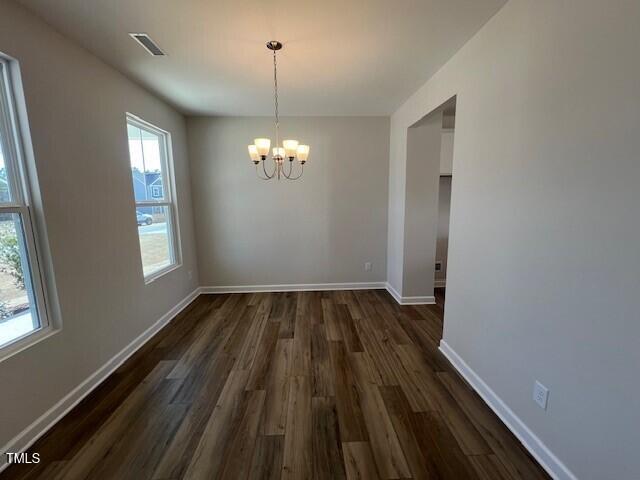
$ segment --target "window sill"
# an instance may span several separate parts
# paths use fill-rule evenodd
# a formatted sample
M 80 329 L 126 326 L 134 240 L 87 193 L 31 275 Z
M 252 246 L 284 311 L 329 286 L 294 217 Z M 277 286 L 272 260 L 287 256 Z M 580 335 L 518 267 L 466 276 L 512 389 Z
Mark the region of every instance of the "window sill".
M 182 265 L 181 263 L 176 263 L 158 271 L 151 274 L 145 277 L 144 276 L 144 281 L 146 285 L 147 285 L 157 280 L 167 274 L 175 270 L 179 269 Z
M 15 355 L 56 334 L 61 331 L 61 328 L 55 328 L 51 326 L 46 326 L 48 327 L 41 328 L 35 331 L 17 339 L 7 344 L 0 348 L 0 363 Z

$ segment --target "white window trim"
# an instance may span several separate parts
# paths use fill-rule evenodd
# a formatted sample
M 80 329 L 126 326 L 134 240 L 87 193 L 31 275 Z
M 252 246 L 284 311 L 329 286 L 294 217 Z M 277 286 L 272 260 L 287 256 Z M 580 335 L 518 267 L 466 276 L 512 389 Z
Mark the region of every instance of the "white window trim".
M 130 124 L 160 136 L 163 140 L 161 144 L 162 173 L 161 177 L 163 182 L 165 199 L 161 200 L 136 201 L 134 191 L 134 213 L 138 208 L 153 207 L 166 207 L 170 209 L 170 215 L 168 221 L 170 248 L 173 252 L 173 262 L 164 268 L 145 276 L 142 261 L 142 256 L 140 251 L 141 266 L 145 284 L 149 284 L 182 266 L 182 255 L 179 214 L 176 191 L 171 133 L 156 126 L 133 114 L 126 112 L 126 125 Z
M 6 149 L 5 164 L 11 172 L 7 182 L 12 195 L 11 202 L 0 205 L 0 213 L 19 213 L 22 221 L 23 234 L 27 249 L 29 273 L 40 326 L 35 329 L 0 346 L 0 362 L 24 350 L 58 332 L 61 328 L 55 328 L 52 319 L 50 298 L 48 294 L 45 267 L 46 263 L 42 257 L 42 250 L 48 251 L 48 247 L 39 236 L 33 208 L 29 170 L 26 160 L 25 150 L 32 152 L 28 132 L 28 120 L 24 117 L 26 113 L 25 108 L 19 108 L 18 89 L 22 92 L 21 85 L 16 85 L 14 79 L 20 79 L 17 60 L 0 53 L 0 74 L 5 88 L 0 93 L 2 97 L 0 101 L 6 104 L 6 112 L 0 112 L 3 117 L 0 121 L 5 122 L 10 136 Z M 56 283 L 51 279 L 52 285 Z

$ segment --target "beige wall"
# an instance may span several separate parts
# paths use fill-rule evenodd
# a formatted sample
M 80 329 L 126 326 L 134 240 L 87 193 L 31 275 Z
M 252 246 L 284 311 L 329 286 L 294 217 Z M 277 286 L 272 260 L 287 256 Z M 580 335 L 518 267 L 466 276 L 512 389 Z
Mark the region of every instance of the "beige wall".
M 254 167 L 248 158 L 247 146 L 257 136 L 273 136 L 273 119 L 268 117 L 223 117 L 219 118 L 189 118 L 188 123 L 193 198 L 197 214 L 196 225 L 201 284 L 205 286 L 228 286 L 358 282 L 383 282 L 386 278 L 385 263 L 389 119 L 384 117 L 292 117 L 280 119 L 282 135 L 302 140 L 311 146 L 311 155 L 303 177 L 296 182 L 276 181 L 266 182 L 256 178 Z M 372 272 L 364 271 L 364 262 L 373 263 Z
M 63 327 L 60 332 L 0 363 L 0 448 L 67 394 L 198 286 L 184 120 L 178 113 L 58 34 L 21 8 L 3 0 L 0 4 L 0 50 L 20 61 L 42 201 L 58 293 Z M 148 285 L 144 284 L 141 265 L 126 137 L 125 114 L 127 110 L 172 133 L 184 266 Z
M 449 257 L 444 340 L 549 450 L 545 454 L 551 462 L 553 455 L 581 480 L 640 478 L 640 432 L 635 398 L 640 398 L 638 378 L 640 326 L 637 303 L 640 292 L 640 256 L 637 241 L 640 236 L 640 134 L 640 58 L 638 54 L 640 3 L 635 0 L 604 2 L 600 0 L 511 0 L 485 27 L 391 117 L 388 280 L 397 288 L 402 286 L 403 216 L 407 167 L 407 128 L 446 100 L 457 94 Z M 551 389 L 547 412 L 532 401 L 532 386 L 537 379 Z M 561 468 L 559 478 L 571 478 Z
M 454 138 L 454 133 L 453 129 L 443 130 L 441 140 L 440 175 L 452 175 L 453 152 Z
M 433 295 L 438 216 L 438 196 L 440 169 L 442 118 L 442 112 L 438 111 L 429 115 L 407 130 L 407 157 L 406 166 L 407 170 L 405 204 L 403 279 L 402 289 L 397 291 L 403 298 L 412 297 L 418 301 L 434 301 Z

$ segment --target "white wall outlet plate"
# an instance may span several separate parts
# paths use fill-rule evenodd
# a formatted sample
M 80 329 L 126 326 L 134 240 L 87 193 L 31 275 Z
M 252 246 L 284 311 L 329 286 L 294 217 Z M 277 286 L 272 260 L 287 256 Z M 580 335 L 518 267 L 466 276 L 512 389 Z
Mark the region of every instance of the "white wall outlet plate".
M 546 410 L 548 401 L 549 391 L 546 387 L 539 382 L 535 380 L 533 391 L 533 399 L 542 409 Z
M 364 264 L 365 270 L 366 271 L 371 271 L 372 269 L 372 264 L 371 262 L 367 262 Z

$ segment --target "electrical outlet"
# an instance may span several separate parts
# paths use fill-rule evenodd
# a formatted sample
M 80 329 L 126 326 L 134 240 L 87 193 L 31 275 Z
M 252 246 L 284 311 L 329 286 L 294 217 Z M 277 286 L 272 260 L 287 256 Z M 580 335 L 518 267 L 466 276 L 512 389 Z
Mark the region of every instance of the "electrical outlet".
M 188 273 L 188 279 L 191 280 L 193 275 L 191 270 L 189 270 Z
M 366 262 L 364 265 L 365 271 L 371 271 L 372 269 L 372 263 L 370 262 Z
M 546 410 L 548 401 L 549 391 L 546 387 L 539 382 L 535 380 L 533 391 L 533 398 L 536 403 L 544 410 Z
M 437 261 L 435 264 L 435 272 L 441 272 L 442 270 L 442 263 L 441 261 Z

